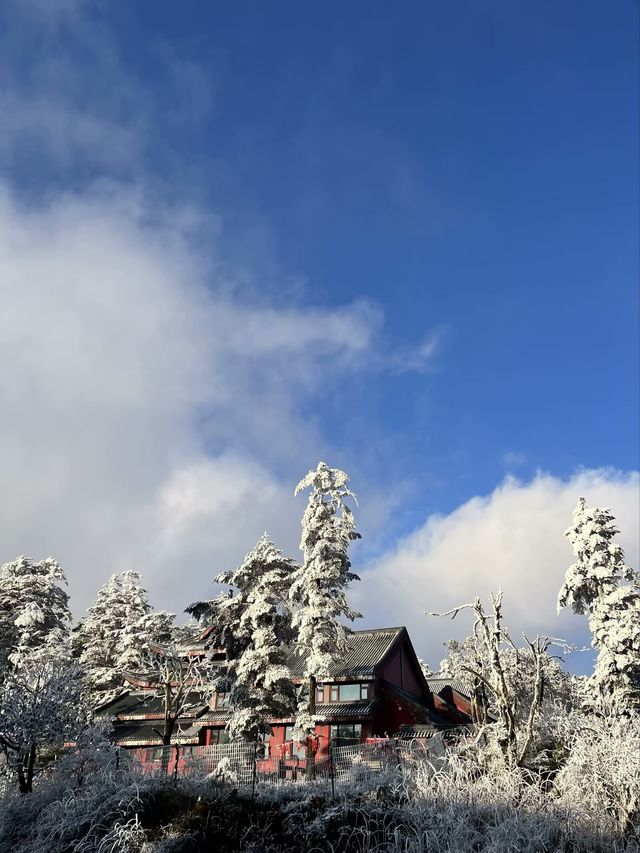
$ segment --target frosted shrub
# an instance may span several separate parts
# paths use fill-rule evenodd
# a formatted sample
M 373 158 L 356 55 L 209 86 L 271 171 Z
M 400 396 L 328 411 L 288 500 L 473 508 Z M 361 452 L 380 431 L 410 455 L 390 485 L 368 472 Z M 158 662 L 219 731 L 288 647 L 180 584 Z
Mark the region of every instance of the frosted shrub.
M 640 842 L 640 722 L 638 718 L 622 719 L 591 716 L 576 718 L 570 745 L 571 751 L 568 761 L 556 778 L 556 787 L 561 805 L 575 814 L 581 822 L 595 833 L 621 834 Z
M 205 777 L 205 781 L 222 782 L 232 784 L 238 784 L 238 775 L 233 769 L 229 757 L 225 756 L 219 762 L 212 772 Z
M 103 838 L 100 842 L 97 848 L 97 853 L 141 853 L 144 849 L 146 836 L 136 813 L 135 817 L 123 823 L 117 822 L 113 827 Z M 81 853 L 82 849 L 82 844 L 76 848 L 77 853 Z

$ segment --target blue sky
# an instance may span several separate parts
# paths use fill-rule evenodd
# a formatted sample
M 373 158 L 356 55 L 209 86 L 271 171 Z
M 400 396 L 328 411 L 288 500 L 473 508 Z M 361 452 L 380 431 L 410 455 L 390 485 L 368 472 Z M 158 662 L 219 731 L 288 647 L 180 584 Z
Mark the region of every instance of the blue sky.
M 66 329 L 23 369 L 35 393 L 5 391 L 17 414 L 8 442 L 61 476 L 48 499 L 70 509 L 54 526 L 47 500 L 27 501 L 12 522 L 10 548 L 62 553 L 83 607 L 111 570 L 140 567 L 162 606 L 179 607 L 168 558 L 190 562 L 198 595 L 223 561 L 239 559 L 268 523 L 288 549 L 296 547 L 296 525 L 280 519 L 302 508 L 289 500 L 293 483 L 321 456 L 351 472 L 365 536 L 355 563 L 378 574 L 439 515 L 451 520 L 474 499 L 496 504 L 506 475 L 516 476 L 522 496 L 542 485 L 567 495 L 557 522 L 560 545 L 578 478 L 623 504 L 621 513 L 635 524 L 639 459 L 638 228 L 638 6 L 632 2 L 588 2 L 345 3 L 120 3 L 32 0 L 2 4 L 0 174 L 6 201 L 5 232 L 23 235 L 6 244 L 6 279 L 17 323 L 33 324 L 35 312 Z M 222 524 L 223 509 L 202 495 L 224 489 L 240 470 L 243 488 L 230 499 L 238 524 L 224 549 L 203 530 Z M 37 411 L 60 415 L 60 438 L 24 432 L 24 417 Z M 79 340 L 90 327 L 88 373 L 73 384 L 81 347 L 66 353 L 65 340 Z M 83 548 L 70 541 L 97 483 L 108 483 L 83 527 Z M 98 266 L 106 277 L 87 320 L 87 281 Z M 138 405 L 115 396 L 140 368 Z M 371 621 L 404 619 L 402 606 L 388 612 L 369 601 Z M 35 302 L 21 300 L 50 268 L 57 271 Z M 177 507 L 192 523 L 167 547 Z M 172 523 L 148 525 L 149 506 L 163 505 Z M 269 513 L 250 496 L 257 488 L 271 495 Z M 637 526 L 625 533 L 627 548 L 637 555 Z M 44 234 L 58 236 L 44 241 L 41 267 L 31 268 Z M 83 566 L 95 551 L 103 555 L 89 575 Z M 69 440 L 69 409 L 82 438 Z M 26 484 L 34 474 L 16 465 L 15 477 Z M 190 393 L 161 394 L 171 381 Z M 148 335 L 136 348 L 136 330 L 147 323 Z M 138 292 L 141 269 L 148 270 L 148 287 Z M 64 349 L 53 381 L 46 372 Z M 250 335 L 251 359 L 242 352 L 243 336 Z M 111 348 L 121 336 L 127 358 Z M 193 330 L 209 310 L 215 320 Z M 32 255 L 13 262 L 27 243 Z M 173 282 L 155 283 L 170 268 Z M 133 502 L 118 516 L 124 494 Z

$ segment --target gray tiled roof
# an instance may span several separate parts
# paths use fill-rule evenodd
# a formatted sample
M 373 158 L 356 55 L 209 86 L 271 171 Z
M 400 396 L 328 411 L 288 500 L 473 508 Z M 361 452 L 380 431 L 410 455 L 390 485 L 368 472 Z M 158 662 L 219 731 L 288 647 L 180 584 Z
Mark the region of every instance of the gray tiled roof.
M 129 747 L 140 746 L 162 746 L 162 741 L 158 733 L 154 731 L 152 726 L 148 725 L 119 725 L 114 728 L 113 739 L 116 744 Z M 198 744 L 198 738 L 197 731 L 194 735 L 188 730 L 176 732 L 172 738 L 172 743 L 187 744 Z
M 160 719 L 164 717 L 164 702 L 163 698 L 149 691 L 131 691 L 118 697 L 110 703 L 101 707 L 97 713 L 101 716 L 116 716 L 122 719 L 143 719 L 152 715 Z M 187 698 L 189 705 L 181 716 L 188 717 L 195 717 L 208 706 L 200 693 L 189 693 Z
M 204 723 L 209 724 L 226 724 L 230 718 L 231 714 L 228 709 L 210 709 L 198 717 L 197 724 L 200 725 Z
M 439 694 L 442 689 L 449 687 L 464 696 L 469 697 L 470 695 L 470 686 L 462 680 L 458 678 L 445 677 L 428 678 L 427 681 L 429 687 L 433 693 Z
M 404 629 L 399 628 L 376 629 L 352 632 L 347 639 L 348 653 L 330 670 L 330 678 L 368 678 L 373 677 L 376 667 L 383 659 L 396 639 Z M 305 657 L 293 649 L 289 654 L 285 664 L 291 669 L 292 678 L 297 679 L 303 677 Z
M 354 719 L 363 719 L 371 716 L 375 704 L 375 700 L 370 702 L 334 703 L 324 703 L 316 705 L 316 715 L 321 718 L 327 720 L 347 718 Z
M 412 740 L 417 738 L 420 739 L 428 739 L 434 736 L 438 730 L 431 725 L 427 724 L 415 724 L 413 725 L 405 725 L 401 726 L 397 736 L 398 737 L 403 740 L 407 739 Z

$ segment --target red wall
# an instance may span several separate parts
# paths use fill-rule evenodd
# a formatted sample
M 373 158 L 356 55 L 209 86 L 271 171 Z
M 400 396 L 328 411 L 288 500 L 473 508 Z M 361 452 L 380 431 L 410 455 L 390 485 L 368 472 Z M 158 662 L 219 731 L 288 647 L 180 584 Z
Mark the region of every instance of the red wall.
M 291 743 L 284 740 L 285 724 L 273 724 L 273 734 L 269 742 L 269 757 L 274 758 L 284 757 L 287 761 L 295 761 Z M 316 725 L 316 759 L 320 760 L 328 757 L 328 752 L 330 737 L 330 724 L 320 724 Z M 371 722 L 362 722 L 362 741 L 375 733 Z M 205 742 L 208 746 L 211 741 L 211 733 L 214 729 L 208 728 L 205 733 Z M 300 760 L 305 761 L 301 756 Z
M 420 697 L 424 695 L 425 689 L 421 677 L 416 673 L 413 656 L 403 641 L 398 644 L 381 670 L 380 675 L 386 680 Z

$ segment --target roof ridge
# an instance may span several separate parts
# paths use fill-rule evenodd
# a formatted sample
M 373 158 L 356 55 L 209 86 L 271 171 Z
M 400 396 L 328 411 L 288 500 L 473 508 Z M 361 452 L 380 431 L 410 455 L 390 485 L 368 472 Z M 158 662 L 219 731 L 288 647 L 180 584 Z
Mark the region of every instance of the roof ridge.
M 370 628 L 358 630 L 354 630 L 350 631 L 350 634 L 355 634 L 380 633 L 397 633 L 403 630 L 406 630 L 405 626 L 394 626 L 396 627 L 380 628 Z

